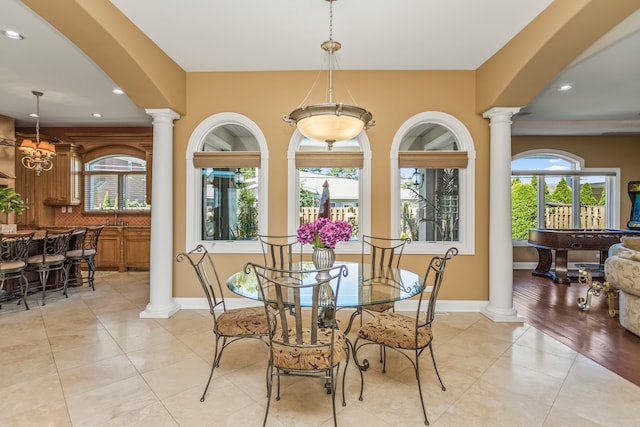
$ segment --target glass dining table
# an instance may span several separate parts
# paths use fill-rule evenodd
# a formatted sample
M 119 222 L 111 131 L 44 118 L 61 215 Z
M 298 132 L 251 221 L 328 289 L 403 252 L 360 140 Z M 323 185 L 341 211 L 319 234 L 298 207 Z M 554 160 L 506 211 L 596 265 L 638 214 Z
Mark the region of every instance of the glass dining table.
M 388 303 L 410 298 L 420 293 L 424 284 L 421 276 L 408 270 L 391 267 L 383 267 L 357 262 L 344 262 L 336 261 L 334 265 L 345 265 L 348 272 L 347 276 L 341 278 L 339 290 L 335 308 L 351 308 L 358 309 L 365 306 Z M 251 269 L 251 272 L 240 271 L 233 274 L 226 281 L 227 287 L 236 294 L 254 300 L 261 300 L 257 279 Z M 297 264 L 293 269 L 299 271 L 308 271 L 315 270 L 313 263 L 308 260 Z M 301 293 L 301 306 L 311 306 L 311 289 L 306 287 L 307 294 Z M 346 328 L 345 333 L 349 332 L 353 320 L 360 311 L 356 310 L 352 315 Z M 276 303 L 275 293 L 266 288 L 265 296 L 274 295 L 274 300 L 269 299 L 269 303 Z M 303 278 L 303 283 L 315 283 L 315 278 L 310 275 Z M 330 284 L 334 293 L 337 280 L 332 280 Z

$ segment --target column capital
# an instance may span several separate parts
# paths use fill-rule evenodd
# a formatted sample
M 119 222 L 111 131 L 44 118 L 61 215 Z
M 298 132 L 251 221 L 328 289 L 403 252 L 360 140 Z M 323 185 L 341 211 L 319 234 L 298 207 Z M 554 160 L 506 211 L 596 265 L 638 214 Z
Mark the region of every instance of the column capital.
M 165 108 L 163 109 L 145 109 L 145 113 L 151 116 L 154 120 L 159 120 L 168 119 L 172 122 L 182 117 L 176 112 L 171 109 Z
M 503 118 L 509 119 L 515 114 L 519 112 L 521 108 L 519 107 L 495 107 L 488 110 L 483 113 L 483 118 L 488 118 L 492 120 L 502 117 Z

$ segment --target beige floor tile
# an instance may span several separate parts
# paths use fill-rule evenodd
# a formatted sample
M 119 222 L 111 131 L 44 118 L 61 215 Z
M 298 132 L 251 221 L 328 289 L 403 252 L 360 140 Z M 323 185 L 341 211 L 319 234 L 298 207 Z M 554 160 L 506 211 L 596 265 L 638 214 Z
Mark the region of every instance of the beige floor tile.
M 124 418 L 129 414 L 136 414 L 158 401 L 156 397 L 141 377 L 137 376 L 132 376 L 86 392 L 67 397 L 67 403 L 71 419 L 74 426 L 96 426 Z
M 216 420 L 223 420 L 232 415 L 255 403 L 250 397 L 228 380 L 221 376 L 214 379 L 204 402 L 199 401 L 203 390 L 201 386 L 197 386 L 163 400 L 162 402 L 180 426 L 199 426 L 218 425 Z M 257 419 L 254 425 L 261 425 Z
M 177 427 L 178 425 L 163 405 L 159 402 L 155 402 L 150 405 L 115 416 L 110 420 L 99 425 L 99 427 L 123 427 L 127 426 L 136 427 Z
M 105 339 L 93 344 L 79 345 L 59 350 L 53 353 L 56 365 L 59 370 L 64 370 L 93 364 L 100 361 L 122 355 L 124 355 L 124 353 L 118 344 L 113 340 L 107 340 Z
M 205 386 L 210 370 L 210 366 L 192 353 L 188 358 L 179 361 L 173 364 L 154 370 L 143 373 L 143 377 L 157 396 L 162 399 L 181 393 L 190 388 L 201 385 Z
M 207 310 L 182 310 L 169 319 L 139 319 L 139 312 L 148 304 L 149 272 L 98 272 L 95 293 L 86 287 L 74 289 L 67 300 L 59 293 L 49 293 L 46 307 L 36 304 L 39 294 L 31 295 L 32 310 L 6 303 L 0 311 L 0 396 L 0 426 L 44 425 L 59 426 L 132 426 L 169 427 L 261 425 L 267 401 L 265 379 L 268 353 L 266 345 L 255 340 L 240 340 L 226 348 L 204 403 L 199 401 L 210 371 L 214 346 L 211 318 Z M 432 425 L 437 427 L 472 426 L 574 427 L 635 426 L 640 418 L 640 389 L 529 325 L 494 323 L 479 313 L 438 313 L 434 327 L 434 351 L 438 368 L 447 390 L 442 392 L 428 350 L 421 356 L 420 371 L 427 412 Z M 407 359 L 389 350 L 386 373 L 382 373 L 377 345 L 360 349 L 358 359 L 368 358 L 371 367 L 364 373 L 364 401 L 359 401 L 360 375 L 351 359 L 345 383 L 346 407 L 342 407 L 342 376 L 340 371 L 336 399 L 339 425 L 398 426 L 424 426 L 414 369 Z M 280 402 L 273 397 L 267 426 L 333 426 L 330 397 L 319 379 L 288 377 L 282 379 Z M 340 324 L 346 326 L 351 310 L 338 311 Z M 356 319 L 350 338 L 354 341 L 360 319 Z
M 53 373 L 45 376 L 38 376 L 30 380 L 21 382 L 16 382 L 6 387 L 0 388 L 0 395 L 5 396 L 0 401 L 0 414 L 2 414 L 2 418 L 16 416 L 19 418 L 26 412 L 31 411 L 35 413 L 42 411 L 46 412 L 48 405 L 52 402 L 64 401 L 64 397 L 59 379 L 57 374 Z
M 68 398 L 85 394 L 93 390 L 101 388 L 127 378 L 133 377 L 137 377 L 138 373 L 133 365 L 125 355 L 118 356 L 102 360 L 95 363 L 63 370 L 59 370 L 59 375 L 65 394 Z
M 0 363 L 0 389 L 6 388 L 13 385 L 31 381 L 41 377 L 47 376 L 52 374 L 56 374 L 56 367 L 52 356 L 50 352 L 46 352 L 39 356 L 27 359 L 20 360 L 9 363 Z
M 174 338 L 155 345 L 146 347 L 140 350 L 128 352 L 127 356 L 139 372 L 144 373 L 152 371 L 169 366 L 186 359 L 198 357 L 184 344 L 182 344 L 178 339 Z

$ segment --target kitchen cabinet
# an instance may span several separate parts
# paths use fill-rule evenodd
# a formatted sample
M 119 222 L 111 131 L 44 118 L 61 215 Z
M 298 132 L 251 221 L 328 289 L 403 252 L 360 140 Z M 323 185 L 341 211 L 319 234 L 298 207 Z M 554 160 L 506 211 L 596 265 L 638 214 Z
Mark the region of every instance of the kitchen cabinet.
M 99 270 L 115 270 L 122 272 L 132 269 L 148 270 L 150 267 L 150 227 L 105 226 L 100 236 L 98 243 L 98 248 L 96 256 L 96 268 Z
M 63 143 L 61 144 L 56 144 L 56 155 L 54 159 L 54 165 L 48 176 L 44 204 L 56 206 L 76 206 L 81 204 L 81 188 L 80 183 L 82 167 L 79 152 L 80 147 L 74 144 Z
M 149 269 L 150 265 L 150 229 L 146 228 L 126 228 L 123 230 L 124 260 L 124 269 L 135 268 Z
M 99 237 L 95 262 L 97 270 L 119 270 L 121 259 L 121 248 L 122 234 L 120 229 L 116 227 L 104 227 Z

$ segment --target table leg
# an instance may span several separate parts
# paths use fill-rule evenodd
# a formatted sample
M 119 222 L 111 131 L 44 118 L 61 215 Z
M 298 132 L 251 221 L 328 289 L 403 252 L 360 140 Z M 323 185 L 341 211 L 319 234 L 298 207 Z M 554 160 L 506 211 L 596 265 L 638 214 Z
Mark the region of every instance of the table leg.
M 567 255 L 567 250 L 557 249 L 555 256 L 555 274 L 554 283 L 559 284 L 570 284 L 570 279 L 568 278 Z
M 550 249 L 540 248 L 536 248 L 538 255 L 538 263 L 536 267 L 532 273 L 532 275 L 548 277 L 553 278 L 554 274 L 550 271 L 552 263 L 552 252 Z

